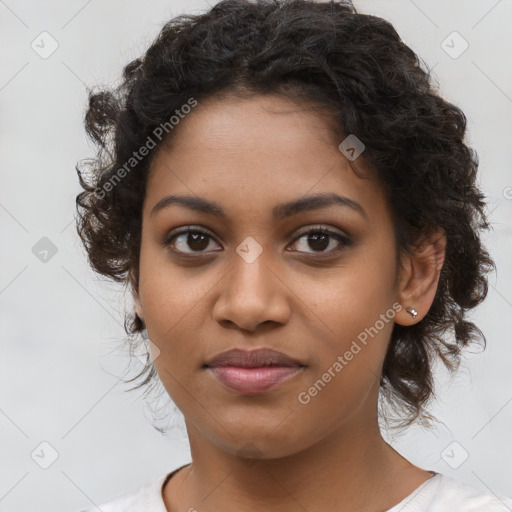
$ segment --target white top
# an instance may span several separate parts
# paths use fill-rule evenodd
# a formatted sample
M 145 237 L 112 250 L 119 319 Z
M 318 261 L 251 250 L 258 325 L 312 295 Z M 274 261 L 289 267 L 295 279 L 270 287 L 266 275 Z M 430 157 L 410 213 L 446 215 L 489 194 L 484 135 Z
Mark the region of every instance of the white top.
M 436 474 L 417 488 L 407 497 L 385 512 L 512 512 L 512 498 L 487 493 L 462 483 L 451 477 L 432 471 Z M 162 496 L 162 488 L 164 483 L 184 465 L 172 472 L 162 475 L 158 479 L 143 486 L 136 491 L 111 500 L 99 506 L 102 512 L 167 512 Z M 94 506 L 80 512 L 97 512 L 98 508 Z

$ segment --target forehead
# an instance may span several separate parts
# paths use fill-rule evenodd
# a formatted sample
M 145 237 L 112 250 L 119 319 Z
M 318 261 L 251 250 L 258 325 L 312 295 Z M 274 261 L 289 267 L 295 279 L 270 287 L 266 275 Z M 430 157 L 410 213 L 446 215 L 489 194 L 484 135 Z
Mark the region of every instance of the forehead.
M 201 103 L 179 123 L 168 142 L 160 148 L 152 164 L 146 194 L 147 208 L 155 204 L 164 194 L 183 193 L 202 196 L 218 202 L 237 203 L 237 214 L 254 212 L 254 208 L 280 203 L 310 194 L 335 192 L 375 207 L 386 208 L 383 190 L 361 161 L 350 162 L 338 149 L 339 139 L 327 114 L 308 104 L 301 104 L 276 96 L 255 96 L 245 99 L 232 97 Z

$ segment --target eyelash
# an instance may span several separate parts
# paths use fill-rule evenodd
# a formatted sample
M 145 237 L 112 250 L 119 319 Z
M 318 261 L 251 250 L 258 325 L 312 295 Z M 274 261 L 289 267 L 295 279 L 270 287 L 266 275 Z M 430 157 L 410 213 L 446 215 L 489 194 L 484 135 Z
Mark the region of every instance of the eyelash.
M 318 226 L 299 233 L 292 243 L 295 243 L 306 235 L 317 234 L 327 235 L 328 236 L 334 238 L 340 242 L 341 247 L 327 251 L 311 252 L 305 252 L 305 254 L 311 255 L 322 258 L 326 255 L 331 256 L 344 250 L 344 248 L 351 245 L 351 240 L 346 236 L 331 230 L 324 226 Z M 185 226 L 169 234 L 161 244 L 165 247 L 172 245 L 172 241 L 179 236 L 184 234 L 195 233 L 207 236 L 211 239 L 215 239 L 212 235 L 203 229 L 197 228 L 191 229 L 191 226 Z M 187 258 L 195 258 L 194 254 L 202 255 L 207 253 L 202 251 L 194 251 L 188 253 L 171 249 L 174 253 Z M 305 251 L 297 251 L 303 253 Z

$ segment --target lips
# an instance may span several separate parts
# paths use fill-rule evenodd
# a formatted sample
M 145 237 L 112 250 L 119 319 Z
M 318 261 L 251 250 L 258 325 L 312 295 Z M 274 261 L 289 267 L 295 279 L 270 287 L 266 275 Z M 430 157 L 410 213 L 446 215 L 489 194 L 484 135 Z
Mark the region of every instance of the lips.
M 303 366 L 301 363 L 281 352 L 271 349 L 262 348 L 250 351 L 235 349 L 224 352 L 216 356 L 205 364 L 208 367 L 222 367 L 229 366 L 243 368 L 256 368 L 274 366 L 286 367 L 299 366 Z
M 250 351 L 235 349 L 219 354 L 207 362 L 204 366 L 217 380 L 232 391 L 244 394 L 256 394 L 271 390 L 298 374 L 305 366 L 295 359 L 275 350 L 264 348 Z

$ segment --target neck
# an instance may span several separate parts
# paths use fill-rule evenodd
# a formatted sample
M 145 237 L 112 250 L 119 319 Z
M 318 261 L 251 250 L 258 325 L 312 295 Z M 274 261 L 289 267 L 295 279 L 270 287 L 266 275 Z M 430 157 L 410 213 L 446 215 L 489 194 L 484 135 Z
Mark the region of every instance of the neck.
M 268 509 L 289 512 L 300 510 L 338 510 L 342 502 L 344 512 L 367 510 L 384 511 L 398 503 L 432 475 L 412 465 L 385 442 L 380 433 L 376 418 L 368 423 L 369 418 L 343 426 L 317 443 L 284 457 L 274 458 L 261 454 L 262 458 L 246 459 L 216 445 L 191 425 L 187 424 L 192 456 L 192 464 L 178 473 L 164 489 L 164 500 L 169 511 L 182 510 L 196 510 L 202 512 L 210 512 L 221 510 L 228 512 L 243 510 L 249 512 L 254 512 Z

